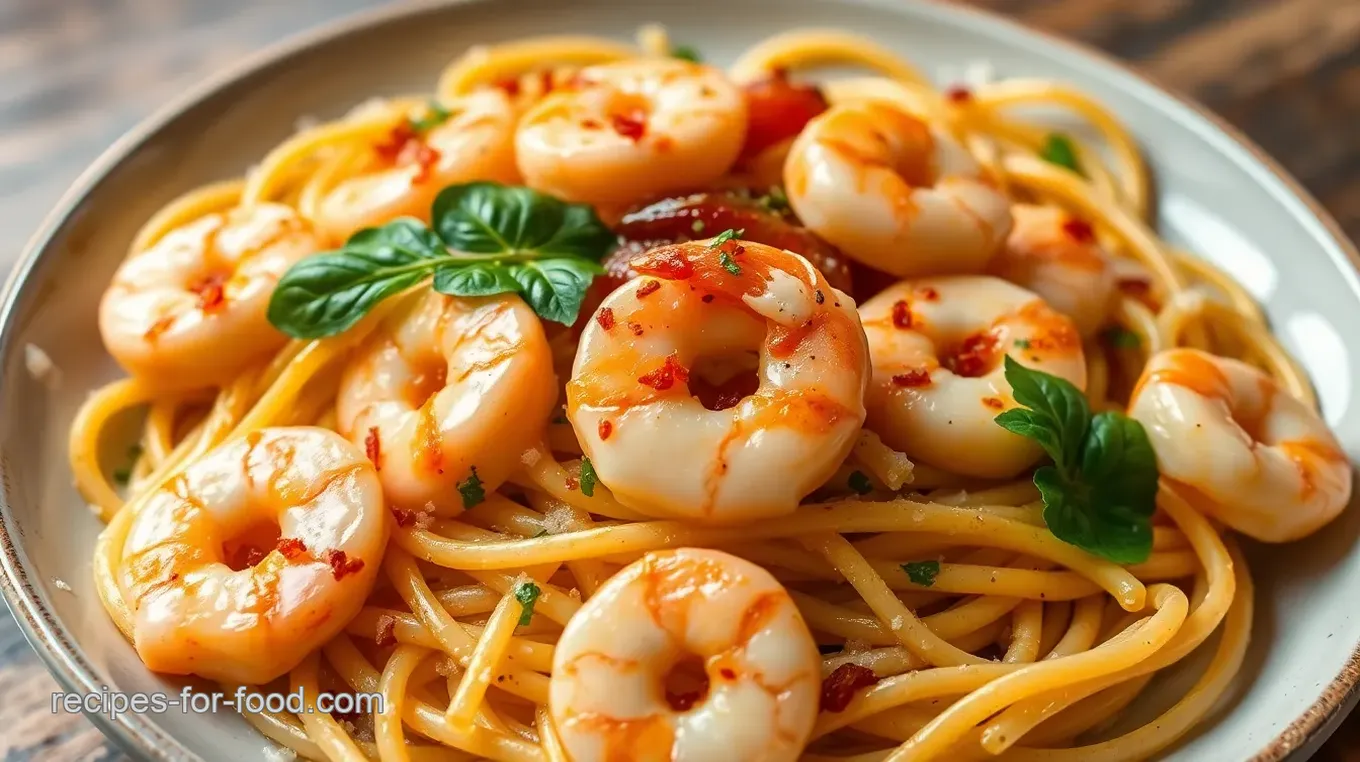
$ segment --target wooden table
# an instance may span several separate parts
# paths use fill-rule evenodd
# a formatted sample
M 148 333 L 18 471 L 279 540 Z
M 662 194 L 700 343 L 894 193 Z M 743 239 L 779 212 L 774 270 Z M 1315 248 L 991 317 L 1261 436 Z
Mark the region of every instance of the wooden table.
M 184 88 L 257 48 L 344 12 L 378 3 L 371 0 L 0 0 L 0 267 L 8 267 L 40 219 L 81 170 L 121 133 Z M 1162 82 L 1193 95 L 1245 131 L 1318 196 L 1353 238 L 1360 238 L 1360 82 L 1360 0 L 970 0 L 1034 26 L 1091 44 L 1132 62 Z M 49 695 L 56 688 L 6 612 L 0 612 L 0 759 L 94 760 L 123 758 L 82 716 L 49 713 Z M 1360 760 L 1359 716 L 1341 729 L 1317 760 Z

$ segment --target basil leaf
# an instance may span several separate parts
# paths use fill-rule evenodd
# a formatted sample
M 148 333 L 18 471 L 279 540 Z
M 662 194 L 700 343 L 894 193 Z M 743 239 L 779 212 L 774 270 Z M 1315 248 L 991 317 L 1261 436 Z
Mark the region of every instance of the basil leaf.
M 1154 511 L 1159 475 L 1155 452 L 1144 428 L 1139 422 L 1117 412 L 1108 411 L 1096 415 L 1092 420 L 1084 447 L 1081 473 L 1085 482 L 1092 485 L 1096 494 L 1103 502 L 1125 504 L 1138 513 L 1151 518 Z
M 490 182 L 477 182 L 447 187 L 437 196 L 432 211 L 433 227 L 448 246 L 461 252 L 486 255 L 554 257 L 580 257 L 593 261 L 600 261 L 616 240 L 616 236 L 608 229 L 588 205 L 568 203 L 525 187 L 510 187 Z
M 1004 359 L 1004 376 L 1011 386 L 1016 402 L 1030 409 L 1029 426 L 1045 430 L 1052 435 L 1035 439 L 1048 453 L 1060 469 L 1075 468 L 1090 416 L 1089 405 L 1084 394 L 1068 381 L 1046 373 L 1025 367 L 1007 355 Z M 997 422 L 1008 430 L 1019 417 L 1009 415 L 1013 410 L 997 416 Z M 1021 431 L 1015 431 L 1025 436 L 1031 435 Z
M 403 218 L 383 226 L 359 231 L 338 251 L 311 256 L 294 264 L 280 280 L 271 297 L 267 312 L 268 321 L 292 338 L 313 339 L 337 334 L 354 325 L 380 301 L 418 283 L 430 274 L 437 262 L 448 255 L 441 240 L 417 220 Z
M 514 588 L 514 597 L 521 606 L 521 614 L 518 622 L 518 626 L 526 626 L 531 623 L 534 612 L 535 605 L 541 593 L 541 589 L 532 582 L 521 582 Z
M 1050 163 L 1066 168 L 1078 174 L 1082 174 L 1074 145 L 1068 137 L 1060 133 L 1050 133 L 1040 151 L 1040 157 Z
M 434 274 L 433 288 L 440 293 L 458 296 L 488 296 L 497 294 L 518 292 L 520 285 L 511 275 L 507 267 L 497 262 L 476 261 L 469 263 L 452 262 L 438 266 Z
M 1146 561 L 1152 550 L 1153 533 L 1150 519 L 1155 502 L 1149 501 L 1144 509 L 1131 503 L 1092 481 L 1070 482 L 1050 465 L 1036 470 L 1034 480 L 1044 502 L 1043 517 L 1046 525 L 1060 540 L 1118 564 L 1132 564 Z
M 910 581 L 914 584 L 926 587 L 932 587 L 942 566 L 938 560 L 911 562 L 900 565 L 906 573 Z
M 456 485 L 462 499 L 464 509 L 470 509 L 485 501 L 485 489 L 475 466 L 473 466 L 469 477 Z
M 519 283 L 521 295 L 529 306 L 543 319 L 570 325 L 576 321 L 587 289 L 595 276 L 603 273 L 603 268 L 592 262 L 579 259 L 566 258 L 537 260 L 515 265 L 510 269 L 510 276 Z

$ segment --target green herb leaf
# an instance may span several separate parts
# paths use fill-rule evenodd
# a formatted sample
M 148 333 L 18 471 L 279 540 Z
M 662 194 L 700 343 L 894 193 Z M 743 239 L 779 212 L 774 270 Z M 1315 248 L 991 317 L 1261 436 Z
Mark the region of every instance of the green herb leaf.
M 791 208 L 785 191 L 782 186 L 774 185 L 769 188 L 768 192 L 757 200 L 760 205 L 773 212 L 782 213 L 789 211 Z
M 711 249 L 716 249 L 730 241 L 738 238 L 744 234 L 744 229 L 735 230 L 730 228 L 716 235 L 707 247 Z
M 121 485 L 125 485 L 130 481 L 131 475 L 131 468 L 118 468 L 112 472 L 112 477 L 117 484 Z
M 426 113 L 419 119 L 408 119 L 409 126 L 414 132 L 423 133 L 438 126 L 448 120 L 452 112 L 445 108 L 437 102 L 432 100 L 426 104 Z
M 340 250 L 304 258 L 292 266 L 280 280 L 271 297 L 267 313 L 269 322 L 292 338 L 311 339 L 334 335 L 351 327 L 379 302 L 419 282 L 429 275 L 438 261 L 448 256 L 442 241 L 419 221 L 402 218 L 378 228 L 370 228 L 356 232 Z
M 1138 349 L 1141 345 L 1141 339 L 1138 334 L 1119 326 L 1113 326 L 1102 332 L 1102 338 L 1113 347 L 1124 349 Z
M 856 470 L 851 472 L 847 479 L 847 485 L 851 490 L 860 495 L 864 495 L 869 493 L 873 490 L 873 486 L 868 476 L 860 471 Z
M 994 419 L 1002 427 L 1038 442 L 1054 461 L 1036 470 L 1033 479 L 1042 497 L 1045 523 L 1057 538 L 1116 563 L 1129 564 L 1144 562 L 1152 551 L 1152 522 L 1159 477 L 1155 454 L 1141 424 L 1121 414 L 1107 411 L 1091 417 L 1085 398 L 1072 384 L 1042 372 L 1025 367 L 1006 357 L 1005 375 L 1018 402 L 1028 407 L 1005 411 Z
M 1018 348 L 1027 349 L 1031 348 L 1031 341 L 1028 339 L 1018 339 L 1014 341 L 1014 346 Z
M 432 213 L 433 227 L 448 246 L 456 251 L 491 256 L 498 259 L 531 259 L 555 257 L 579 257 L 595 262 L 600 261 L 617 238 L 587 204 L 571 204 L 528 188 L 505 186 L 490 182 L 475 182 L 446 188 L 436 197 Z
M 532 582 L 520 582 L 514 590 L 514 597 L 521 604 L 522 610 L 518 623 L 519 626 L 526 626 L 531 623 L 535 605 L 541 593 L 541 589 Z
M 472 466 L 470 477 L 455 486 L 462 497 L 465 511 L 485 501 L 485 492 L 482 482 L 477 474 L 476 467 Z
M 581 463 L 579 477 L 579 485 L 582 493 L 588 497 L 593 497 L 595 487 L 598 481 L 598 477 L 590 460 L 589 457 L 583 457 Z
M 1040 151 L 1041 158 L 1053 164 L 1064 167 L 1078 174 L 1082 173 L 1079 164 L 1075 147 L 1071 139 L 1060 133 L 1050 133 Z
M 719 258 L 719 263 L 723 268 L 733 275 L 740 275 L 742 271 L 740 266 L 736 263 L 732 256 L 727 251 L 721 251 Z
M 900 566 L 908 576 L 909 580 L 914 584 L 928 587 L 932 587 L 941 568 L 940 561 L 931 561 L 909 562 Z
M 509 268 L 495 261 L 463 263 L 453 259 L 446 265 L 438 266 L 434 273 L 433 289 L 444 294 L 469 297 L 518 292 L 520 286 L 517 280 L 511 276 Z
M 694 47 L 686 45 L 680 45 L 674 47 L 671 52 L 671 57 L 696 63 L 701 63 L 702 59 L 699 53 Z

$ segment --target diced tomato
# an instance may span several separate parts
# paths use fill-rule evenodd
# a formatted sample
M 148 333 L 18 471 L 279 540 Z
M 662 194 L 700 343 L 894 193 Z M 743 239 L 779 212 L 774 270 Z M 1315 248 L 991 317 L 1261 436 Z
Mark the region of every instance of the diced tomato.
M 828 103 L 819 89 L 811 85 L 791 83 L 782 73 L 777 72 L 774 76 L 746 85 L 745 92 L 748 109 L 748 130 L 741 154 L 742 159 L 751 158 L 770 146 L 798 135 L 809 120 L 828 109 Z

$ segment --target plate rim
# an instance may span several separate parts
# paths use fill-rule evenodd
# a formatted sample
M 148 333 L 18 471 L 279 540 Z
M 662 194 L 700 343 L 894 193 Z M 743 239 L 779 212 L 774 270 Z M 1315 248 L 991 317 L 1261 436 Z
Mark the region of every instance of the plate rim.
M 400 3 L 358 10 L 300 31 L 258 49 L 191 86 L 148 115 L 107 147 L 69 186 L 38 225 L 0 289 L 0 357 L 10 356 L 17 333 L 16 318 L 23 290 L 48 251 L 54 237 L 104 177 L 182 113 L 233 84 L 311 48 L 368 27 L 490 0 L 410 0 Z M 1097 48 L 1042 30 L 985 9 L 938 0 L 907 0 L 937 17 L 990 27 L 1022 39 L 1030 38 L 1061 49 L 1066 55 L 1093 60 L 1121 73 L 1152 96 L 1169 102 L 1164 109 L 1174 120 L 1212 144 L 1231 161 L 1255 176 L 1264 176 L 1263 187 L 1286 209 L 1298 203 L 1306 213 L 1297 216 L 1301 222 L 1317 224 L 1320 233 L 1348 260 L 1353 275 L 1360 272 L 1360 251 L 1334 218 L 1298 180 L 1246 134 L 1189 95 Z M 0 591 L 27 642 L 62 688 L 84 694 L 100 690 L 95 671 L 31 580 L 32 568 L 6 494 L 0 491 Z M 1360 646 L 1358 642 L 1338 673 L 1316 700 L 1250 759 L 1250 762 L 1279 762 L 1305 759 L 1316 751 L 1360 700 Z M 85 715 L 104 735 L 129 752 L 147 759 L 201 759 L 144 715 L 127 713 L 111 718 L 98 712 Z M 902 14 L 902 0 L 819 0 L 837 4 L 866 5 Z

